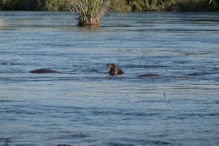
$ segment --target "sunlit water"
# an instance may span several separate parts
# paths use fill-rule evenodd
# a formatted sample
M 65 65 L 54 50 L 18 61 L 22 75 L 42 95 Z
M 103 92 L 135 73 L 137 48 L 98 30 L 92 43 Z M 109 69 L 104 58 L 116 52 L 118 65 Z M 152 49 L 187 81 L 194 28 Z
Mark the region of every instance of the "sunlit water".
M 89 28 L 77 27 L 76 19 L 71 13 L 63 12 L 0 12 L 0 145 L 55 145 L 60 144 L 83 145 L 206 145 L 218 145 L 219 139 L 219 13 L 128 13 L 124 14 L 114 13 L 109 13 L 104 16 L 101 22 L 101 28 Z M 107 70 L 106 63 L 115 63 L 126 73 L 120 76 L 110 76 L 103 73 Z M 30 74 L 31 69 L 48 68 L 60 71 L 56 74 Z M 159 77 L 141 78 L 137 76 L 148 73 L 160 74 Z

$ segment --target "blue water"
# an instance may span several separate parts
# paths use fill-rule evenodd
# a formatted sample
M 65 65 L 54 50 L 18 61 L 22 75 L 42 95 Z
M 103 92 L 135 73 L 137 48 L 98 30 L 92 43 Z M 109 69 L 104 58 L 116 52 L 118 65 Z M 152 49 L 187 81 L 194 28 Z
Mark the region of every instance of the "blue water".
M 121 13 L 107 13 L 101 21 L 100 27 L 94 28 L 77 27 L 76 17 L 72 14 L 67 12 L 6 12 L 0 11 L 0 145 L 56 145 L 60 144 L 81 145 L 217 145 L 219 141 L 219 19 L 219 13 Z M 107 70 L 106 63 L 115 63 L 126 73 L 119 76 L 110 76 L 103 73 Z M 40 68 L 47 68 L 60 71 L 56 74 L 32 74 L 28 71 Z M 149 73 L 158 74 L 161 76 L 141 78 L 137 76 Z

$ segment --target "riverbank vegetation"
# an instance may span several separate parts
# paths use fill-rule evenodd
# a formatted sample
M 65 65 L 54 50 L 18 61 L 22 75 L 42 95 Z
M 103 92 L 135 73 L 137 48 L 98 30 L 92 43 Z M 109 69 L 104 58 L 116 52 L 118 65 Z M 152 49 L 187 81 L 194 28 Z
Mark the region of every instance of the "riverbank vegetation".
M 112 11 L 219 11 L 219 0 L 110 0 L 109 10 Z M 68 11 L 69 9 L 70 4 L 71 0 L 0 0 L 0 10 L 24 10 L 45 11 Z
M 11 10 L 34 11 L 67 11 L 68 9 L 68 0 L 0 0 L 0 10 Z

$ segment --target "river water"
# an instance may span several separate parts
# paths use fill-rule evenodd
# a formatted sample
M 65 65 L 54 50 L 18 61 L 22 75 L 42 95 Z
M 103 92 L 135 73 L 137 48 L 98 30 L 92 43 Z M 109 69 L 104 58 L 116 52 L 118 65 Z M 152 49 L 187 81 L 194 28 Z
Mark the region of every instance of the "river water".
M 91 28 L 77 27 L 76 17 L 69 12 L 6 12 L 0 11 L 0 145 L 56 145 L 60 144 L 81 145 L 214 145 L 219 144 L 219 13 L 108 13 L 103 17 L 100 28 Z M 119 76 L 110 76 L 103 73 L 107 70 L 106 63 L 115 63 L 126 73 Z M 28 71 L 46 67 L 60 72 L 55 74 L 32 74 Z M 160 74 L 156 77 L 137 77 L 147 73 Z

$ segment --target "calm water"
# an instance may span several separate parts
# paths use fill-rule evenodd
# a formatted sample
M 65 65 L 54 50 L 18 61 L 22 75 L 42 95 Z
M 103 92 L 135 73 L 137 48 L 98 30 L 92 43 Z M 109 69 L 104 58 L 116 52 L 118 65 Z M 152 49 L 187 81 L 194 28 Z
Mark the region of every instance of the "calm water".
M 217 145 L 219 141 L 219 19 L 219 13 L 129 13 L 125 14 L 109 13 L 104 16 L 100 28 L 89 28 L 77 27 L 75 17 L 70 13 L 56 12 L 0 12 L 0 145 L 55 145 L 60 144 L 83 145 L 193 145 Z M 120 76 L 110 76 L 103 73 L 107 70 L 106 63 L 115 63 L 126 73 Z M 39 68 L 49 68 L 60 72 L 56 74 L 32 74 L 28 71 Z M 159 77 L 147 78 L 141 78 L 137 76 L 145 73 L 155 73 L 160 75 Z

